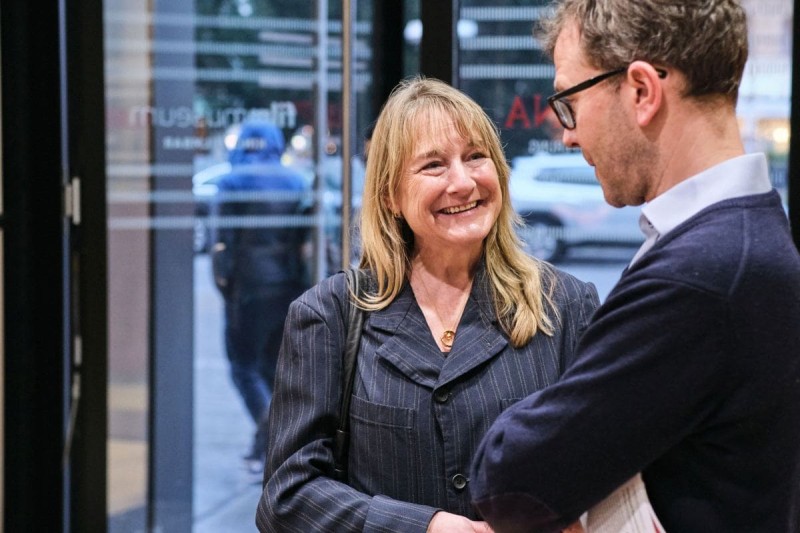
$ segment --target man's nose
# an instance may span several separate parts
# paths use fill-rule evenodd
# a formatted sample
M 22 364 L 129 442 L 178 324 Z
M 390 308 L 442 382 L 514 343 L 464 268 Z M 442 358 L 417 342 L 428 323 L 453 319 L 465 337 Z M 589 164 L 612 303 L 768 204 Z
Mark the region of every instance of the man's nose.
M 570 148 L 579 148 L 579 144 L 574 129 L 568 129 L 564 128 L 562 135 L 562 141 L 565 147 Z

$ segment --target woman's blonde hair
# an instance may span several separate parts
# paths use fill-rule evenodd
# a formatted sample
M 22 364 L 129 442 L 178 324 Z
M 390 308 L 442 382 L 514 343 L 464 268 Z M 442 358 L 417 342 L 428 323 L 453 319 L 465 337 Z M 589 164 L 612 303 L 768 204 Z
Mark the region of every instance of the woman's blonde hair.
M 393 90 L 374 127 L 367 156 L 366 179 L 360 221 L 361 251 L 360 267 L 373 271 L 377 284 L 375 291 L 360 303 L 365 308 L 375 310 L 384 308 L 397 296 L 410 273 L 414 237 L 405 221 L 393 214 L 390 206 L 394 205 L 406 164 L 413 153 L 419 132 L 428 127 L 432 117 L 442 120 L 450 119 L 460 136 L 478 146 L 485 147 L 497 170 L 502 200 L 498 218 L 485 240 L 483 253 L 496 311 L 500 323 L 515 347 L 523 346 L 539 331 L 551 335 L 558 316 L 552 298 L 555 282 L 553 271 L 548 265 L 529 256 L 523 250 L 515 229 L 522 223 L 510 204 L 508 183 L 510 170 L 501 145 L 497 127 L 478 104 L 462 92 L 438 80 L 420 77 L 415 77 L 403 81 Z

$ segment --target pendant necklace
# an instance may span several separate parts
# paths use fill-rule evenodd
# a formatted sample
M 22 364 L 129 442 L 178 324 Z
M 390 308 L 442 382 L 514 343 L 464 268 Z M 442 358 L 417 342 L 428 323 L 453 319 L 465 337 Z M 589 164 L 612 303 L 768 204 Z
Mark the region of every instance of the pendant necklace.
M 440 340 L 445 347 L 451 348 L 454 341 L 455 335 L 455 331 L 447 329 L 449 330 L 445 330 L 440 338 Z
M 446 328 L 445 329 L 439 339 L 443 346 L 449 350 L 453 345 L 456 333 L 455 329 L 463 313 L 471 288 L 471 282 L 460 299 L 459 303 L 461 308 L 455 323 L 453 329 L 447 328 L 435 303 L 435 300 L 432 299 L 426 284 L 421 275 L 419 279 L 426 296 L 434 312 L 439 320 L 441 326 Z

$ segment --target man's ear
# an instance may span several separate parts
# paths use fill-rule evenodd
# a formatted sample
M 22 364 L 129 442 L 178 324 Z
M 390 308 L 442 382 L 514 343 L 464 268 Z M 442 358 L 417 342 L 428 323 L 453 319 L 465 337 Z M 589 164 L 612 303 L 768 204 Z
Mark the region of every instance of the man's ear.
M 628 82 L 635 91 L 635 112 L 637 121 L 640 127 L 648 126 L 664 104 L 664 90 L 659 72 L 653 65 L 644 61 L 634 61 L 629 66 L 627 73 Z

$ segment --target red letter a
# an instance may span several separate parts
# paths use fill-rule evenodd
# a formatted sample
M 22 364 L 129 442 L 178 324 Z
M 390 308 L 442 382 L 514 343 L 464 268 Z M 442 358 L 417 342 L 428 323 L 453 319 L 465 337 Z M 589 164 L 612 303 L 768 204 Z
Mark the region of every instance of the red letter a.
M 507 129 L 511 129 L 518 120 L 522 120 L 522 126 L 527 129 L 531 126 L 530 120 L 525 110 L 522 100 L 520 96 L 515 96 L 515 97 L 505 123 L 504 127 Z

